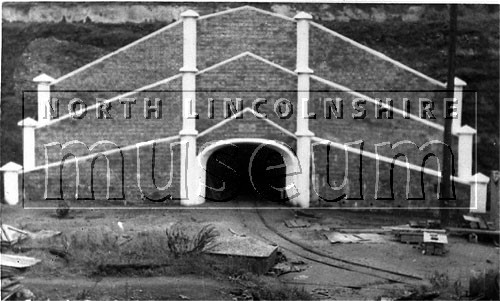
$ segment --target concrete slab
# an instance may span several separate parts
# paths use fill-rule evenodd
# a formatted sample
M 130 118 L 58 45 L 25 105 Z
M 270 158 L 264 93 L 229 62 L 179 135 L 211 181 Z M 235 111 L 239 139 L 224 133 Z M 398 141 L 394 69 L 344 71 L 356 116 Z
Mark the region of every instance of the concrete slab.
M 215 256 L 223 256 L 225 268 L 231 267 L 238 270 L 241 269 L 247 270 L 257 274 L 265 274 L 275 264 L 278 247 L 269 244 L 252 237 L 246 236 L 224 235 L 219 237 L 215 241 L 215 246 L 206 250 L 205 253 Z
M 328 240 L 332 243 L 357 243 L 363 240 L 355 235 L 343 233 L 336 232 L 332 232 L 330 233 L 326 233 L 325 235 Z
M 249 236 L 219 236 L 215 241 L 215 246 L 207 250 L 206 253 L 215 254 L 236 256 L 253 257 L 268 257 L 277 251 L 278 246 L 274 246 Z

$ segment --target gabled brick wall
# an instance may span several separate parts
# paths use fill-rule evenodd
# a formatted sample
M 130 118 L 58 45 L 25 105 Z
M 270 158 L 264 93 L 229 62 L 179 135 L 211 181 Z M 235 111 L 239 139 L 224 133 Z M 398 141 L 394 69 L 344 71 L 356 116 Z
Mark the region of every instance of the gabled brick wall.
M 45 163 L 44 144 L 54 142 L 64 143 L 78 139 L 89 146 L 100 140 L 109 140 L 121 146 L 177 135 L 181 129 L 181 79 L 176 79 L 151 91 L 136 93 L 137 103 L 132 106 L 132 119 L 123 119 L 123 105 L 114 103 L 111 111 L 116 117 L 113 121 L 96 119 L 94 110 L 81 120 L 68 119 L 36 130 L 37 148 L 37 166 Z M 60 99 L 63 112 L 71 98 L 78 97 L 93 104 L 96 97 L 113 97 L 178 74 L 182 63 L 182 24 L 176 24 L 160 33 L 54 85 L 52 96 Z M 419 96 L 434 99 L 440 95 L 437 86 L 416 75 L 311 25 L 309 65 L 316 75 L 372 97 L 392 98 L 396 107 L 402 108 L 402 97 L 409 97 L 413 103 Z M 295 133 L 297 112 L 289 119 L 279 119 L 273 111 L 274 100 L 286 97 L 296 109 L 297 77 L 248 55 L 197 76 L 197 130 L 202 132 L 222 121 L 223 98 L 242 98 L 246 108 L 257 98 L 267 98 L 268 104 L 260 106 L 260 112 L 266 113 L 269 119 L 290 132 Z M 251 52 L 290 70 L 295 70 L 296 23 L 248 8 L 198 20 L 198 69 L 202 70 L 247 51 Z M 442 132 L 416 121 L 404 119 L 396 113 L 393 120 L 375 120 L 371 104 L 366 104 L 369 116 L 363 120 L 353 120 L 351 102 L 353 96 L 312 80 L 310 110 L 317 113 L 317 119 L 310 119 L 310 129 L 318 137 L 342 143 L 365 140 L 365 151 L 375 152 L 375 144 L 388 141 L 394 143 L 404 140 L 413 141 L 419 146 L 433 139 L 440 139 Z M 365 201 L 357 201 L 360 207 L 381 207 L 436 206 L 435 178 L 425 176 L 425 201 L 406 201 L 406 171 L 398 166 L 395 170 L 394 183 L 396 201 L 376 200 L 374 196 L 376 169 L 374 160 L 351 154 L 348 159 L 349 183 L 344 190 L 349 195 L 362 190 Z M 295 140 L 269 124 L 247 112 L 242 119 L 236 119 L 198 139 L 198 148 L 209 141 L 232 138 L 263 138 L 283 141 L 295 149 Z M 344 172 L 344 152 L 337 150 L 333 158 L 328 158 L 324 147 L 319 147 L 314 155 L 314 171 L 312 175 L 318 194 L 330 200 L 338 193 L 329 187 L 343 180 Z M 138 201 L 136 151 L 127 151 L 125 155 L 126 194 L 129 201 Z M 340 97 L 345 98 L 343 119 L 325 119 L 321 99 Z M 34 172 L 27 174 L 26 196 L 29 201 L 39 198 L 44 173 Z M 163 115 L 161 119 L 144 119 L 144 97 L 163 99 Z M 380 185 L 380 197 L 387 197 L 390 165 L 381 163 Z M 157 170 L 159 177 L 163 179 L 169 174 L 169 151 L 156 152 L 162 161 L 162 170 Z M 411 196 L 420 196 L 420 174 L 411 172 Z M 175 158 L 172 196 L 179 197 L 179 161 Z M 88 168 L 82 168 L 81 179 L 82 192 L 89 193 L 90 177 Z M 207 118 L 208 98 L 215 98 L 215 119 Z M 64 171 L 70 190 L 75 168 L 69 164 Z M 422 161 L 422 153 L 409 152 L 409 162 L 420 165 Z M 106 182 L 97 181 L 95 191 L 102 198 Z M 101 177 L 105 173 L 103 160 L 99 159 L 95 172 Z M 355 176 L 362 161 L 363 188 Z M 113 157 L 111 168 L 114 174 L 120 169 L 119 160 Z M 88 154 L 83 147 L 66 149 L 80 155 Z M 356 200 L 347 200 L 336 205 L 354 206 Z M 426 168 L 438 169 L 435 160 L 430 160 Z M 441 147 L 433 147 L 432 151 L 439 156 Z M 58 169 L 51 169 L 50 175 L 58 176 Z M 440 103 L 436 103 L 435 113 L 439 115 Z M 312 200 L 319 199 L 312 188 Z M 394 156 L 394 152 L 386 152 L 381 155 Z M 76 92 L 61 92 L 61 90 L 76 90 Z M 326 170 L 327 158 L 331 168 Z M 442 124 L 442 116 L 435 121 Z M 143 170 L 150 172 L 146 164 Z M 90 166 L 89 161 L 80 163 Z M 53 156 L 62 154 L 54 152 Z

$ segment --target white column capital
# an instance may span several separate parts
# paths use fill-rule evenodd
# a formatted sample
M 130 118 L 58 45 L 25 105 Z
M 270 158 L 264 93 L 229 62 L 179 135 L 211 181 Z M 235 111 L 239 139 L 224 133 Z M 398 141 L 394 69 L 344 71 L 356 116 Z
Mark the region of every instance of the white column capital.
M 467 85 L 467 83 L 461 79 L 457 77 L 455 77 L 454 80 L 454 86 L 457 87 L 462 87 Z
M 311 15 L 307 13 L 302 11 L 302 12 L 297 13 L 294 17 L 294 19 L 298 21 L 299 20 L 311 20 L 313 19 L 312 15 Z
M 195 11 L 191 10 L 187 10 L 181 14 L 183 22 L 183 66 L 179 71 L 184 72 L 193 73 L 198 71 L 196 65 L 197 55 L 196 51 L 197 43 L 197 23 L 196 19 L 200 16 Z
M 464 86 L 467 86 L 467 83 L 461 79 L 457 77 L 455 77 L 454 80 L 454 87 L 457 88 L 463 89 Z M 447 82 L 445 82 L 445 85 L 447 85 Z
M 471 136 L 476 134 L 478 132 L 475 129 L 467 125 L 464 126 L 463 126 L 457 131 L 457 135 L 471 135 Z
M 33 81 L 39 84 L 40 85 L 50 85 L 55 79 L 44 73 L 43 73 L 33 78 Z
M 34 128 L 38 126 L 38 122 L 37 121 L 33 119 L 28 117 L 18 122 L 17 125 L 20 126 L 24 128 L 28 128 L 32 127 Z
M 183 19 L 186 18 L 198 18 L 199 16 L 199 15 L 196 11 L 192 10 L 187 10 L 180 14 L 180 15 Z
M 14 162 L 9 162 L 1 167 L 0 166 L 0 171 L 5 172 L 13 172 L 18 173 L 22 170 L 23 166 Z
M 481 173 L 478 173 L 470 177 L 469 181 L 471 185 L 474 184 L 488 184 L 490 180 L 491 179 L 487 176 Z
M 299 74 L 309 74 L 313 72 L 309 67 L 308 63 L 309 61 L 309 23 L 313 16 L 304 12 L 300 12 L 294 17 L 297 21 L 297 33 L 296 31 L 297 39 L 296 68 L 295 72 Z
M 50 114 L 47 110 L 49 106 L 50 98 L 50 84 L 56 79 L 54 79 L 46 74 L 40 74 L 32 80 L 38 84 L 37 90 L 38 90 L 37 96 L 38 118 L 39 123 L 46 123 L 50 121 Z

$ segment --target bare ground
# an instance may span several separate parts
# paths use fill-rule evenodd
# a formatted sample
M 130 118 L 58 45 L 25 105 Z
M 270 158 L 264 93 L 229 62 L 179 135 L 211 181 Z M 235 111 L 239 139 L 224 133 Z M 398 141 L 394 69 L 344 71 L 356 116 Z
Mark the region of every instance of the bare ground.
M 42 259 L 41 263 L 25 272 L 23 283 L 35 293 L 38 299 L 178 299 L 185 295 L 191 299 L 231 299 L 235 297 L 234 290 L 242 290 L 263 283 L 283 290 L 283 285 L 305 290 L 314 298 L 357 299 L 375 299 L 401 296 L 405 291 L 434 289 L 432 280 L 440 275 L 446 275 L 446 287 L 441 287 L 443 299 L 450 299 L 466 292 L 471 269 L 481 270 L 499 267 L 499 248 L 489 244 L 472 244 L 459 237 L 450 237 L 447 256 L 424 256 L 413 246 L 395 242 L 390 235 L 382 235 L 383 241 L 378 243 L 330 244 L 324 237 L 322 228 L 362 228 L 399 225 L 408 222 L 406 218 L 384 215 L 379 213 L 351 212 L 336 210 L 308 210 L 317 218 L 304 218 L 312 223 L 311 227 L 300 229 L 290 229 L 284 225 L 283 220 L 293 218 L 295 213 L 293 208 L 271 209 L 220 209 L 152 210 L 147 209 L 121 210 L 71 210 L 69 219 L 56 219 L 54 210 L 30 209 L 2 206 L 2 222 L 14 226 L 34 232 L 45 229 L 62 231 L 64 239 L 51 242 L 55 246 L 66 247 L 73 255 L 68 262 L 43 250 L 33 250 L 22 254 Z M 212 269 L 211 263 L 194 260 L 179 262 L 170 257 L 164 237 L 165 228 L 179 222 L 188 228 L 211 223 L 224 235 L 230 235 L 231 231 L 248 235 L 278 245 L 289 260 L 303 260 L 306 267 L 304 271 L 276 277 L 258 276 L 246 278 L 234 267 Z M 142 271 L 127 271 L 117 274 L 96 273 L 96 266 L 110 262 L 165 262 L 165 267 Z M 394 272 L 417 276 L 423 280 L 396 276 L 332 260 L 326 256 Z M 132 241 L 114 250 L 115 244 L 109 242 L 124 234 L 133 237 Z M 249 207 L 253 204 L 241 203 L 236 206 Z M 123 223 L 123 232 L 118 226 L 118 222 Z M 317 251 L 320 255 L 312 253 L 307 249 Z

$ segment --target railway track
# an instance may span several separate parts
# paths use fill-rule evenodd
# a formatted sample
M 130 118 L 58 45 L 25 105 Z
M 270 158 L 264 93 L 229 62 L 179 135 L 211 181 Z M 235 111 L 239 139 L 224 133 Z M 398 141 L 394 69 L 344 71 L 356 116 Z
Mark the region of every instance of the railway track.
M 237 210 L 244 225 L 252 234 L 293 254 L 304 259 L 334 268 L 368 276 L 390 283 L 396 283 L 415 284 L 424 279 L 419 276 L 381 268 L 368 265 L 336 257 L 313 248 L 303 243 L 291 239 L 276 229 L 273 225 L 268 222 L 257 207 L 251 210 Z M 247 217 L 252 214 L 252 218 Z

